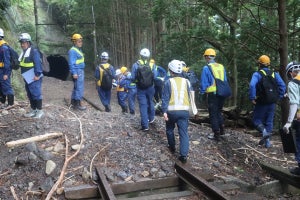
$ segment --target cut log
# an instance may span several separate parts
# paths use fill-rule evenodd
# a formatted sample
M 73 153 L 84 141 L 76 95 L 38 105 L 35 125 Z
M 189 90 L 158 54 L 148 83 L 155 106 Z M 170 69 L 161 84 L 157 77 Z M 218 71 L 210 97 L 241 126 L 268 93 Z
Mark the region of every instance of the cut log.
M 63 133 L 49 133 L 47 134 L 35 136 L 28 138 L 18 140 L 14 141 L 7 142 L 6 145 L 8 147 L 13 147 L 18 146 L 32 142 L 40 141 L 45 140 L 52 138 L 59 137 L 63 135 Z

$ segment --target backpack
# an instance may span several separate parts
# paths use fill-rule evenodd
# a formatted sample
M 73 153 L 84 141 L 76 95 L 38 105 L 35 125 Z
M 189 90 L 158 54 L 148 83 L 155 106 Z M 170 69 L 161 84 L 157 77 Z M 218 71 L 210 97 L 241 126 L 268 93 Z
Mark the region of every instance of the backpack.
M 142 89 L 146 89 L 153 85 L 154 81 L 154 75 L 152 71 L 150 66 L 147 64 L 143 64 L 138 61 L 138 65 L 136 78 L 137 80 L 137 86 Z
M 19 57 L 18 53 L 11 47 L 7 44 L 3 44 L 7 46 L 10 54 L 10 63 L 11 69 L 16 70 L 18 70 L 20 66 L 20 63 L 18 59 Z
M 275 73 L 271 70 L 267 71 L 261 70 L 257 71 L 260 73 L 262 77 L 260 81 L 257 85 L 256 87 L 257 95 L 257 102 L 261 104 L 268 104 L 275 103 L 278 101 L 279 97 L 278 87 L 275 78 Z
M 226 98 L 231 96 L 232 94 L 231 88 L 228 81 L 222 80 L 218 78 L 215 77 L 213 73 L 212 69 L 210 65 L 208 65 L 208 67 L 211 73 L 215 80 L 216 88 L 216 94 L 219 96 Z
M 102 89 L 107 90 L 111 90 L 112 86 L 113 78 L 110 68 L 110 64 L 108 68 L 103 68 L 105 67 L 101 64 L 99 67 L 100 76 L 100 80 L 98 82 L 98 87 L 99 85 Z M 101 78 L 101 72 L 103 73 Z
M 184 77 L 185 78 L 189 80 L 192 86 L 198 85 L 197 84 L 199 81 L 194 71 L 188 70 L 190 71 L 186 72 L 183 73 Z

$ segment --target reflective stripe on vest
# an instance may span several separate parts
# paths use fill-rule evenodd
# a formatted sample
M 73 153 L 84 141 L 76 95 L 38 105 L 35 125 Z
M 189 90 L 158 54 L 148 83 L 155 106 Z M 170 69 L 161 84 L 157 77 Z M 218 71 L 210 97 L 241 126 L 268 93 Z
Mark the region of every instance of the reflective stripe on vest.
M 0 68 L 4 67 L 4 62 L 0 62 Z
M 82 57 L 76 60 L 76 64 L 79 64 L 84 63 L 84 56 L 82 52 L 78 49 L 75 47 L 70 48 L 74 50 Z
M 116 90 L 119 92 L 121 92 L 125 91 L 125 88 L 123 87 L 121 87 L 118 85 Z
M 168 109 L 169 111 L 182 110 L 189 110 L 189 100 L 187 88 L 187 80 L 183 78 L 179 77 L 174 77 L 176 78 L 170 78 L 171 90 L 171 94 Z
M 258 71 L 261 71 L 264 75 L 265 77 L 267 74 L 262 68 L 261 70 Z M 275 74 L 276 73 L 272 72 L 272 77 L 275 78 Z
M 22 67 L 26 67 L 31 68 L 29 67 L 34 67 L 34 63 L 32 62 L 25 62 L 25 58 L 24 56 L 20 63 L 21 68 Z
M 213 76 L 216 78 L 223 80 L 224 80 L 225 75 L 223 74 L 225 74 L 224 71 L 225 73 L 224 66 L 222 64 L 216 63 L 212 63 L 208 64 L 208 67 L 211 67 L 211 71 L 213 72 Z M 213 84 L 206 89 L 206 93 L 216 92 L 216 87 L 215 80 L 213 80 Z

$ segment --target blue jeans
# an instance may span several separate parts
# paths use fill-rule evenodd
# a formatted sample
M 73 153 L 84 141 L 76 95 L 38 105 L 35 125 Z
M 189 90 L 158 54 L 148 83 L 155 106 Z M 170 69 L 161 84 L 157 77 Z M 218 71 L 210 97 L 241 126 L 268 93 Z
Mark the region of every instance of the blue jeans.
M 137 93 L 137 89 L 136 87 L 134 88 L 128 88 L 128 104 L 130 113 L 133 114 L 135 113 L 135 101 Z
M 105 107 L 110 105 L 111 97 L 111 90 L 105 90 L 103 89 L 99 86 L 97 86 L 98 95 L 102 104 L 104 105 L 102 106 L 106 106 Z
M 259 127 L 263 127 L 266 129 L 267 133 L 271 133 L 273 129 L 273 122 L 275 110 L 275 108 L 276 106 L 274 102 L 273 104 L 256 104 L 254 108 L 253 114 L 253 118 L 252 120 L 255 127 L 261 132 L 263 130 L 259 130 L 263 128 L 257 128 Z
M 154 87 L 152 86 L 144 90 L 138 88 L 137 91 L 137 97 L 139 104 L 140 113 L 141 119 L 141 123 L 142 129 L 147 128 L 149 128 L 149 121 L 151 121 L 154 119 L 155 113 L 153 98 L 154 96 Z
M 84 93 L 84 70 L 82 69 L 78 69 L 77 72 L 78 77 L 77 79 L 73 79 L 74 86 L 73 89 L 72 93 L 71 98 L 75 100 L 82 100 Z
M 218 96 L 213 93 L 209 93 L 207 94 L 208 108 L 210 121 L 213 132 L 219 132 L 224 123 L 224 120 L 222 115 L 222 111 L 224 104 L 225 98 L 223 97 Z
M 189 139 L 188 130 L 189 112 L 187 111 L 169 111 L 167 112 L 169 121 L 166 121 L 166 133 L 169 147 L 175 148 L 175 138 L 174 134 L 175 124 L 177 124 L 179 134 L 180 148 L 180 156 L 187 156 L 189 151 Z

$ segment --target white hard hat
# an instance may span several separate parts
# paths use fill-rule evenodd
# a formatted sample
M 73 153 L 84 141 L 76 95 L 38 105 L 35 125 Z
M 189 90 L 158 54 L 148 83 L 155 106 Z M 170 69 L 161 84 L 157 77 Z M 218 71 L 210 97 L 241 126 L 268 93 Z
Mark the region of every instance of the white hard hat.
M 0 28 L 0 37 L 4 37 L 4 32 L 2 28 Z
M 169 62 L 168 67 L 172 72 L 177 73 L 177 74 L 182 73 L 182 67 L 183 69 L 182 62 L 178 60 L 171 60 L 173 61 Z
M 21 33 L 21 35 L 19 37 L 19 42 L 25 42 L 23 41 L 30 42 L 31 42 L 31 36 L 27 33 Z
M 103 60 L 108 60 L 109 58 L 109 56 L 107 52 L 102 52 L 101 55 L 100 59 L 101 58 Z
M 116 72 L 116 76 L 117 76 L 123 73 L 121 71 L 120 69 L 117 69 Z
M 143 48 L 140 52 L 140 56 L 147 58 L 151 57 L 150 56 L 150 52 L 149 49 L 145 48 Z
M 288 72 L 296 70 L 300 70 L 300 63 L 298 63 L 295 61 L 291 62 L 286 66 L 286 74 L 288 74 Z

